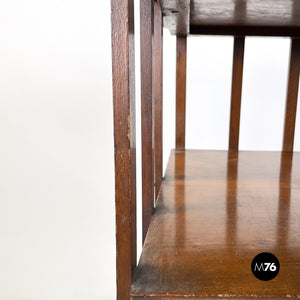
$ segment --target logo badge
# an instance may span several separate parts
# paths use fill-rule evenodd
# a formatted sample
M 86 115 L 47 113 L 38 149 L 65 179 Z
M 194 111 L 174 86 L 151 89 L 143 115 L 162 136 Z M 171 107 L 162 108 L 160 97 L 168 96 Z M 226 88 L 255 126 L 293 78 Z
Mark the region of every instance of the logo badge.
M 278 260 L 276 256 L 270 253 L 264 252 L 255 256 L 252 262 L 251 266 L 252 272 L 256 278 L 263 281 L 267 281 L 271 280 L 275 278 L 279 272 L 280 268 L 280 265 Z

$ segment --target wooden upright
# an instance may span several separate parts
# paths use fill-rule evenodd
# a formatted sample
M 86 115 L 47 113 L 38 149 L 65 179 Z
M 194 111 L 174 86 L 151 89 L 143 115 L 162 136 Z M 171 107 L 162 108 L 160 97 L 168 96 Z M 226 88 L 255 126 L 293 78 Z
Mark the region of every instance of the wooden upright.
M 153 38 L 154 46 L 154 99 L 154 103 L 155 107 L 154 112 L 154 129 L 155 167 L 155 199 L 157 199 L 160 188 L 162 182 L 163 142 L 163 100 L 162 102 L 163 93 L 162 89 L 163 89 L 162 67 L 163 63 L 163 40 L 162 13 L 160 5 L 157 1 L 154 4 L 154 40 Z
M 239 139 L 240 117 L 242 90 L 243 66 L 244 55 L 244 51 L 245 37 L 235 37 L 234 40 L 233 66 L 232 75 L 231 105 L 230 121 L 229 142 L 229 150 L 239 150 Z
M 142 124 L 141 122 L 142 138 L 142 205 L 143 241 L 144 241 L 150 222 L 154 206 L 154 157 L 153 152 L 154 146 L 153 121 L 154 117 L 153 90 L 153 45 L 152 41 L 153 37 L 154 8 L 154 4 L 152 0 L 140 0 L 140 31 L 141 41 L 140 45 L 141 51 L 141 116 Z
M 289 72 L 288 85 L 286 105 L 285 118 L 284 128 L 283 151 L 293 151 L 296 119 L 297 103 L 298 94 L 299 86 L 300 62 L 300 39 L 291 39 L 291 48 L 290 61 Z
M 185 118 L 186 112 L 186 53 L 187 41 L 186 37 L 177 36 L 177 40 L 176 63 L 176 149 L 185 149 L 185 130 L 186 122 Z
M 134 13 L 133 0 L 111 0 L 111 7 L 112 29 L 112 63 L 113 85 L 114 130 L 115 166 L 115 197 L 116 219 L 116 240 L 117 296 L 117 300 L 128 300 L 130 297 L 130 290 L 132 277 L 136 266 L 136 155 L 135 132 L 135 96 L 134 57 Z

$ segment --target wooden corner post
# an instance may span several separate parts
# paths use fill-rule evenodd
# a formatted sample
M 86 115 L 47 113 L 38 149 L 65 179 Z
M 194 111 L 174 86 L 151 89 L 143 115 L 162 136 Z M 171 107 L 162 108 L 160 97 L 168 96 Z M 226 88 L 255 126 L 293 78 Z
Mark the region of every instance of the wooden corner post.
M 136 156 L 135 133 L 135 111 L 134 56 L 134 9 L 133 0 L 111 0 L 112 42 L 112 63 L 113 85 L 114 132 L 115 164 L 115 198 L 116 220 L 116 247 L 117 297 L 118 300 L 130 300 L 130 294 L 131 282 L 136 263 Z

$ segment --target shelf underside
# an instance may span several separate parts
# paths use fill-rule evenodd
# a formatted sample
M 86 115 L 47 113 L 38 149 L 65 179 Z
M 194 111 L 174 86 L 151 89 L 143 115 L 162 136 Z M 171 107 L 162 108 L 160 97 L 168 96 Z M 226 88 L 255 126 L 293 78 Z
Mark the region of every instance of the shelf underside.
M 185 0 L 181 1 L 165 0 L 161 0 L 162 7 L 164 18 L 164 25 L 169 28 L 172 34 L 225 34 L 236 35 L 240 34 L 245 35 L 267 35 L 290 36 L 300 36 L 300 0 Z
M 218 151 L 176 150 L 171 153 L 165 176 L 143 248 L 140 260 L 135 272 L 131 292 L 132 297 L 151 297 L 157 299 L 166 297 L 215 298 L 241 298 L 245 299 L 262 298 L 300 298 L 300 153 L 262 152 L 236 152 Z M 272 281 L 261 281 L 254 277 L 251 270 L 252 259 L 260 252 L 270 252 L 278 257 L 280 264 L 280 272 Z

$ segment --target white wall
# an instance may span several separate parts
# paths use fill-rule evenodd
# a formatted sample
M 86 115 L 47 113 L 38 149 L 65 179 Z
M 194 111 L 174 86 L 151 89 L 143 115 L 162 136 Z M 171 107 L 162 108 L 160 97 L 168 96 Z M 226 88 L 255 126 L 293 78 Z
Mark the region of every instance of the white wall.
M 115 282 L 114 273 L 114 192 L 111 81 L 110 30 L 110 1 L 82 0 L 26 0 L 0 1 L 0 179 L 0 299 L 59 299 L 64 300 L 113 299 Z
M 280 150 L 282 145 L 284 115 L 290 42 L 289 38 L 254 38 L 248 37 L 246 41 L 242 100 L 240 150 Z M 230 98 L 233 42 L 233 37 L 207 37 L 197 38 L 193 37 L 188 40 L 187 117 L 187 147 L 191 148 L 218 149 L 226 149 L 228 145 Z M 300 150 L 299 130 L 297 130 L 295 148 Z
M 48 300 L 74 300 L 115 299 L 114 186 L 113 161 L 110 33 L 110 10 L 109 1 L 85 0 L 43 0 L 13 0 L 0 2 L 0 188 L 0 299 Z M 199 37 L 188 39 L 187 124 L 187 148 L 227 149 L 232 55 L 232 37 Z M 289 47 L 289 40 L 276 38 L 247 38 L 246 43 L 240 149 L 281 150 L 282 131 Z M 170 150 L 174 145 L 175 125 L 175 39 L 164 29 L 164 166 Z M 139 1 L 136 1 L 136 64 L 137 124 L 140 124 L 139 50 L 138 33 L 139 16 L 138 7 Z M 140 253 L 141 231 L 140 146 L 137 151 L 138 181 L 138 242 Z M 300 151 L 300 112 L 298 108 L 295 149 Z M 140 145 L 140 127 L 137 127 L 137 140 Z

